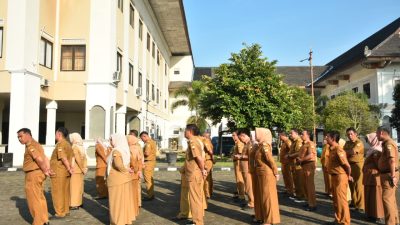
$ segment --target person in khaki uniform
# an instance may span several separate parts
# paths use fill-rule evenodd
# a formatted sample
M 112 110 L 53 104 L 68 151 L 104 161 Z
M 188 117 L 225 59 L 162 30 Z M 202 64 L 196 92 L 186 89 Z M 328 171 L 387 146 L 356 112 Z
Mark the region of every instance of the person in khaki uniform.
M 241 202 L 245 201 L 245 191 L 244 180 L 242 175 L 242 171 L 240 169 L 240 157 L 243 151 L 244 146 L 243 142 L 241 142 L 237 135 L 236 131 L 232 133 L 232 137 L 235 143 L 233 153 L 233 160 L 235 177 L 236 185 L 236 194 L 238 194 L 233 197 Z
M 340 133 L 337 131 L 332 131 L 327 133 L 327 142 L 330 146 L 329 164 L 328 171 L 331 176 L 332 186 L 332 193 L 333 203 L 335 214 L 335 219 L 334 224 L 350 225 L 350 215 L 349 206 L 347 200 L 347 196 L 348 182 L 352 181 L 351 172 L 351 168 L 348 162 L 347 158 L 346 153 L 341 147 L 338 143 L 340 139 Z
M 322 169 L 323 173 L 325 190 L 325 194 L 329 196 L 332 196 L 331 185 L 331 178 L 328 172 L 329 153 L 329 149 L 330 147 L 328 143 L 327 145 L 326 139 L 326 135 L 324 138 L 324 142 L 323 149 L 321 155 L 320 162 L 321 160 Z
M 279 137 L 282 142 L 280 149 L 280 154 L 279 158 L 281 163 L 281 169 L 283 177 L 286 192 L 289 196 L 294 197 L 293 177 L 291 167 L 290 161 L 288 157 L 291 145 L 291 142 L 286 133 L 287 132 L 279 132 Z
M 306 210 L 309 211 L 316 211 L 316 198 L 315 189 L 314 178 L 316 167 L 316 160 L 317 156 L 315 143 L 310 140 L 310 134 L 307 130 L 303 130 L 301 136 L 303 143 L 299 153 L 299 157 L 296 160 L 298 164 L 302 167 L 304 175 L 304 190 L 306 191 L 306 195 L 308 202 Z
M 366 135 L 367 142 L 369 143 L 370 147 L 367 151 L 365 160 L 363 168 L 363 181 L 365 197 L 365 213 L 367 217 L 368 221 L 380 223 L 384 217 L 384 211 L 382 197 L 382 189 L 380 176 L 379 171 L 378 163 L 381 156 L 382 150 L 382 143 L 378 139 L 375 133 L 371 133 Z
M 378 163 L 378 167 L 380 172 L 380 176 L 382 189 L 382 196 L 383 204 L 385 215 L 385 224 L 399 224 L 399 217 L 397 204 L 396 197 L 396 193 L 399 177 L 399 173 L 398 171 L 399 167 L 399 163 L 397 143 L 390 138 L 390 129 L 382 126 L 377 129 L 376 133 L 379 141 L 382 141 L 382 153 L 379 159 Z
M 46 199 L 44 195 L 44 183 L 46 176 L 50 176 L 51 174 L 49 163 L 47 158 L 44 153 L 42 146 L 36 141 L 32 137 L 30 129 L 26 128 L 21 128 L 17 133 L 18 139 L 20 143 L 25 145 L 25 150 L 23 166 L 23 170 L 25 173 L 25 190 L 28 207 L 30 213 L 33 218 L 32 225 L 39 225 L 48 224 L 49 219 L 48 216 L 48 211 Z
M 292 129 L 290 132 L 290 137 L 291 135 L 292 142 L 288 157 L 291 161 L 290 161 L 292 165 L 292 171 L 295 189 L 296 198 L 290 197 L 288 197 L 296 202 L 302 203 L 300 202 L 305 202 L 304 177 L 303 171 L 300 165 L 296 165 L 295 163 L 295 159 L 299 156 L 299 152 L 302 146 L 303 141 L 302 140 L 299 135 L 299 133 L 297 129 Z
M 143 177 L 144 175 L 144 179 L 146 186 L 147 196 L 144 200 L 153 200 L 154 198 L 154 169 L 156 165 L 156 155 L 157 149 L 156 142 L 152 139 L 151 138 L 146 131 L 144 131 L 140 133 L 140 137 L 145 144 L 144 149 L 143 147 L 144 157 L 144 164 L 145 162 Z
M 258 142 L 258 146 L 255 151 L 255 157 L 254 162 L 256 169 L 256 173 L 258 178 L 258 182 L 260 193 L 261 210 L 262 214 L 262 220 L 264 225 L 269 224 L 275 224 L 280 223 L 280 219 L 279 206 L 276 183 L 279 179 L 279 175 L 277 167 L 272 154 L 272 135 L 270 130 L 265 128 L 256 128 L 256 139 Z
M 361 140 L 357 138 L 357 133 L 354 128 L 349 128 L 345 131 L 349 140 L 345 144 L 343 148 L 346 152 L 351 168 L 352 174 L 354 181 L 349 183 L 351 194 L 352 201 L 351 205 L 354 206 L 357 211 L 364 213 L 364 188 L 362 183 L 363 179 L 363 175 L 362 170 L 364 162 L 364 146 Z
M 179 171 L 181 175 L 181 183 L 180 202 L 180 209 L 178 215 L 175 217 L 171 219 L 175 220 L 182 220 L 186 219 L 190 220 L 192 219 L 192 215 L 190 210 L 189 191 L 189 183 L 186 178 L 184 165 L 180 169 L 179 167 Z
M 254 217 L 252 222 L 255 223 L 262 223 L 263 221 L 263 212 L 262 201 L 261 197 L 262 193 L 261 194 L 262 189 L 260 189 L 260 180 L 258 176 L 256 164 L 256 156 L 258 145 L 258 143 L 254 142 L 253 147 L 252 145 L 251 150 L 249 153 L 249 158 L 248 163 L 249 161 L 249 172 L 251 175 L 252 186 L 254 202 Z M 255 132 L 254 135 L 252 134 L 255 140 Z
M 185 136 L 188 140 L 188 148 L 186 152 L 186 156 L 184 166 L 184 172 L 189 189 L 189 195 L 190 209 L 192 216 L 193 224 L 200 225 L 204 225 L 204 195 L 203 190 L 204 180 L 207 175 L 207 171 L 204 166 L 205 158 L 204 147 L 202 142 L 197 135 L 199 135 L 199 130 L 195 124 L 187 124 L 185 131 Z
M 141 208 L 142 204 L 142 197 L 141 185 L 143 176 L 143 172 L 141 177 L 139 177 L 138 182 L 137 190 L 138 194 L 138 207 Z M 144 155 L 143 150 L 138 141 L 136 144 L 135 144 L 138 149 L 139 147 L 139 155 L 142 162 L 141 168 L 143 169 L 145 165 L 144 162 Z M 139 134 L 137 130 L 132 129 L 131 131 L 130 129 L 129 135 L 133 135 L 133 136 L 138 138 L 139 136 Z
M 50 161 L 50 165 L 51 169 L 55 174 L 51 176 L 51 192 L 55 214 L 52 218 L 56 219 L 64 217 L 69 214 L 70 196 L 70 179 L 71 175 L 74 171 L 71 163 L 72 163 L 73 152 L 70 144 L 66 139 L 68 136 L 68 130 L 63 127 L 59 127 L 56 132 L 56 139 L 57 143 L 51 157 Z
M 135 216 L 139 216 L 139 197 L 137 189 L 139 181 L 140 178 L 141 180 L 142 174 L 142 159 L 140 154 L 141 148 L 141 147 L 137 145 L 137 144 L 139 140 L 138 138 L 132 135 L 127 135 L 127 139 L 130 151 L 130 167 L 132 171 L 131 175 L 132 177 L 132 191 L 133 201 Z
M 208 200 L 210 198 L 213 192 L 213 185 L 212 170 L 214 162 L 213 153 L 213 146 L 211 142 L 210 135 L 210 133 L 206 132 L 203 135 L 202 140 L 204 145 L 205 157 L 205 167 L 207 171 L 207 176 L 204 182 L 204 190 L 205 196 Z
M 242 172 L 242 175 L 244 179 L 245 188 L 245 192 L 248 198 L 248 201 L 246 205 L 242 205 L 244 210 L 248 210 L 250 211 L 254 209 L 254 196 L 252 184 L 253 183 L 252 179 L 252 175 L 250 170 L 249 167 L 249 156 L 251 152 L 253 146 L 253 142 L 250 137 L 251 137 L 251 135 L 250 130 L 246 129 L 241 129 L 238 133 L 239 139 L 244 143 L 244 147 L 242 153 L 239 157 L 240 161 L 240 168 Z
M 110 224 L 113 225 L 122 225 L 131 224 L 136 219 L 135 208 L 133 201 L 132 175 L 133 171 L 130 167 L 131 160 L 130 151 L 125 135 L 119 134 L 113 134 L 110 139 L 110 143 L 113 148 L 107 160 L 107 182 L 109 197 L 109 202 Z
M 72 145 L 73 154 L 72 165 L 75 171 L 71 174 L 70 187 L 70 192 L 71 196 L 70 201 L 70 209 L 75 210 L 79 209 L 82 205 L 82 201 L 84 189 L 84 175 L 88 172 L 87 164 L 87 160 L 85 150 L 83 146 L 83 141 L 79 133 L 73 133 L 68 136 Z
M 107 157 L 108 157 L 111 150 L 109 147 L 107 147 L 101 138 L 98 138 L 95 145 L 96 168 L 95 175 L 96 187 L 98 195 L 95 199 L 102 199 L 107 198 L 108 194 L 107 186 L 105 177 L 107 168 Z

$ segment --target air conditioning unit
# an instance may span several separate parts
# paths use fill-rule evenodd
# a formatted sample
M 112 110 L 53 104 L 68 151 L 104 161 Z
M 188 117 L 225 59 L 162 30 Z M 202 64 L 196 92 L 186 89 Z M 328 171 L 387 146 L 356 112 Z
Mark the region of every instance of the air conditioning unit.
M 113 73 L 113 82 L 115 83 L 119 83 L 120 81 L 121 72 L 119 71 L 117 71 Z
M 42 88 L 47 87 L 51 86 L 50 85 L 50 83 L 48 79 L 46 79 L 42 78 L 41 80 L 41 84 L 40 84 Z
M 136 90 L 136 96 L 142 96 L 142 88 L 140 87 L 139 86 Z

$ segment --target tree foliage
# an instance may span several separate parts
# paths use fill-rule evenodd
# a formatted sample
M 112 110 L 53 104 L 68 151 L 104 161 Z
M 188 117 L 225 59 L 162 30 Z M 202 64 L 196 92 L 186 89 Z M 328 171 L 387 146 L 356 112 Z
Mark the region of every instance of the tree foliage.
M 394 107 L 392 110 L 392 114 L 390 120 L 391 126 L 392 126 L 398 130 L 400 129 L 400 84 L 397 84 L 394 89 L 393 96 L 394 103 Z
M 289 87 L 283 83 L 282 78 L 276 71 L 276 61 L 269 61 L 262 56 L 261 48 L 257 43 L 250 46 L 246 46 L 238 53 L 232 53 L 228 63 L 220 65 L 215 72 L 215 77 L 204 77 L 205 87 L 200 100 L 201 115 L 210 119 L 215 124 L 219 123 L 222 118 L 227 118 L 229 128 L 242 127 L 277 127 L 285 129 L 295 127 L 309 128 L 310 120 L 312 125 L 311 97 L 303 90 L 296 88 Z
M 375 131 L 379 123 L 376 113 L 370 110 L 370 107 L 368 103 L 368 100 L 364 94 L 358 94 L 351 92 L 346 92 L 329 101 L 325 107 L 322 112 L 322 121 L 324 125 L 326 130 L 336 130 L 340 131 L 343 136 L 347 128 L 352 127 L 356 129 L 358 133 L 362 134 L 366 134 Z

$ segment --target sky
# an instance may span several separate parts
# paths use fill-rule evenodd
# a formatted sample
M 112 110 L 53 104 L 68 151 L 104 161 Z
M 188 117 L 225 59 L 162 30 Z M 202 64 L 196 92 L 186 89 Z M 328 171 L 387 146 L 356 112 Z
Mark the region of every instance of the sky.
M 239 52 L 243 47 L 243 43 L 249 45 L 256 43 L 261 45 L 264 56 L 271 60 L 278 60 L 278 66 L 307 66 L 309 62 L 298 62 L 308 56 L 309 50 L 313 49 L 313 65 L 324 65 L 393 21 L 400 17 L 400 0 L 183 0 L 194 61 L 196 67 L 218 66 L 222 63 L 227 63 L 232 52 Z

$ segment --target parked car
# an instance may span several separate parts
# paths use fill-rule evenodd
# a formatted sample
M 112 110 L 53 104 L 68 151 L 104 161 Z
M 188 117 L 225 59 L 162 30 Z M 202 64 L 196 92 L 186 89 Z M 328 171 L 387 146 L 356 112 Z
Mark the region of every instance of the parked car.
M 222 149 L 222 154 L 226 156 L 227 156 L 231 155 L 232 151 L 233 148 L 235 144 L 233 140 L 231 135 L 227 136 L 222 136 L 220 141 L 218 141 L 218 136 L 212 137 L 211 141 L 213 145 L 214 149 L 214 154 L 216 155 L 220 155 Z M 219 143 L 221 143 L 221 150 L 219 144 Z

